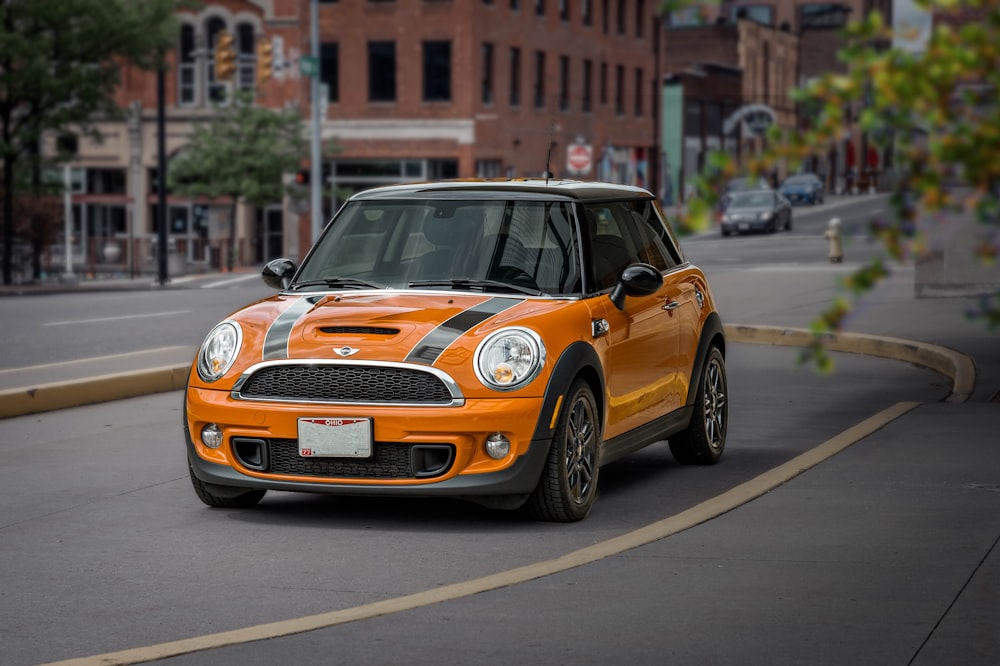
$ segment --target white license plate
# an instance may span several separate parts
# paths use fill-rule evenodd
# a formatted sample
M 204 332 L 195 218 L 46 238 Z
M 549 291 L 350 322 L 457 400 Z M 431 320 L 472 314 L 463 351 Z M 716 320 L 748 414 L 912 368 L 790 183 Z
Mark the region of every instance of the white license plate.
M 298 439 L 299 455 L 303 457 L 331 457 L 366 458 L 372 456 L 372 422 L 370 418 L 335 418 L 315 417 L 315 418 L 298 418 Z
M 742 223 L 738 225 L 739 230 L 744 231 L 749 230 L 750 226 L 748 223 Z

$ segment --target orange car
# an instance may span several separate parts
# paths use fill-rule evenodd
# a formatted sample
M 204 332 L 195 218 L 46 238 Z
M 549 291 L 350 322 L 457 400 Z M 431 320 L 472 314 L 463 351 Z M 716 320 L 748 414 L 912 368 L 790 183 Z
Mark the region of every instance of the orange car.
M 272 261 L 263 268 L 263 279 L 279 293 L 235 312 L 209 332 L 192 366 L 185 401 L 184 422 L 191 479 L 200 500 L 214 507 L 252 507 L 270 490 L 366 495 L 453 496 L 508 510 L 524 506 L 539 520 L 568 522 L 585 518 L 595 500 L 600 466 L 664 439 L 679 463 L 715 464 L 726 443 L 728 408 L 723 327 L 704 273 L 685 259 L 653 196 L 644 189 L 604 183 L 544 180 L 476 180 L 381 187 L 356 194 L 340 210 L 299 267 L 286 258 Z

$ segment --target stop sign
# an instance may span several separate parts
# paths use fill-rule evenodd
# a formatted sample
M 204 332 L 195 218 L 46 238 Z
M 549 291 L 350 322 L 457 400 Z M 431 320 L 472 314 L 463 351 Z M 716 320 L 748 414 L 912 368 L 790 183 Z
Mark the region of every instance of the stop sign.
M 590 172 L 592 167 L 592 146 L 588 144 L 573 144 L 567 147 L 567 167 L 569 172 L 575 174 L 586 174 Z

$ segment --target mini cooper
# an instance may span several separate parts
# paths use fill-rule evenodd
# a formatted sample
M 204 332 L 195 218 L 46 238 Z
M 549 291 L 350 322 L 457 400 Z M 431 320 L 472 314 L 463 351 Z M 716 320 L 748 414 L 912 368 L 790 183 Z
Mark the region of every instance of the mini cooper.
M 192 363 L 184 404 L 184 427 L 191 480 L 198 498 L 212 507 L 250 507 L 270 490 L 377 496 L 457 497 L 499 509 L 522 509 L 541 521 L 572 522 L 587 516 L 597 495 L 600 467 L 664 439 L 680 464 L 714 464 L 727 443 L 728 404 L 723 325 L 704 272 L 687 262 L 653 195 L 644 189 L 607 183 L 527 179 L 458 181 L 388 186 L 357 193 L 342 206 L 300 265 L 278 258 L 263 267 L 263 280 L 278 293 L 234 312 L 210 331 Z

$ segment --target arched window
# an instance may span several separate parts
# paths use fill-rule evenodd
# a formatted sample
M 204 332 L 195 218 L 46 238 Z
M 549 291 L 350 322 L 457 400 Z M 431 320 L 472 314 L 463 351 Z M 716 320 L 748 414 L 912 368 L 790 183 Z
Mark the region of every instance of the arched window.
M 237 68 L 235 79 L 237 90 L 244 91 L 254 89 L 256 56 L 255 51 L 255 34 L 254 27 L 248 23 L 237 24 L 235 39 L 237 51 Z
M 214 103 L 223 103 L 227 98 L 227 86 L 225 81 L 220 81 L 216 79 L 215 56 L 215 49 L 220 33 L 226 30 L 226 24 L 224 20 L 218 17 L 208 18 L 205 24 L 206 40 L 209 49 L 208 60 L 207 92 L 206 99 Z
M 194 104 L 196 99 L 196 72 L 195 49 L 195 31 L 194 26 L 187 24 L 181 25 L 178 53 L 178 81 L 177 104 L 181 106 L 189 106 Z

